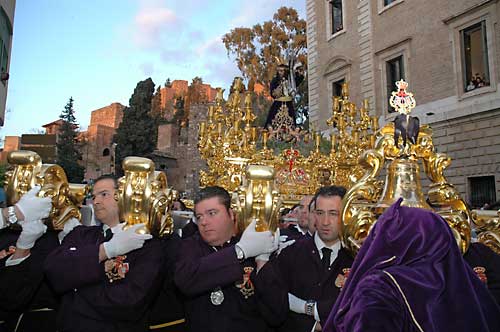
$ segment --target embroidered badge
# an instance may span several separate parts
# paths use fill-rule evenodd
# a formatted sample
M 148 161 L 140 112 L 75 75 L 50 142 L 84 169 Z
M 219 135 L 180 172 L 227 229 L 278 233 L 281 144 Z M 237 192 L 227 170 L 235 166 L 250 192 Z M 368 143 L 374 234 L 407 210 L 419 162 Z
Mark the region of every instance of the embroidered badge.
M 106 276 L 108 277 L 110 284 L 114 281 L 119 280 L 125 278 L 126 273 L 129 271 L 129 263 L 125 263 L 126 256 L 125 255 L 121 256 L 117 256 L 116 258 L 105 261 L 104 265 Z
M 224 294 L 220 287 L 218 287 L 218 288 L 211 292 L 210 296 L 211 302 L 212 304 L 217 306 L 222 304 L 224 300 Z
M 479 267 L 474 267 L 473 270 L 476 274 L 479 279 L 485 284 L 487 284 L 487 282 L 486 269 L 483 267 L 477 266 Z
M 335 286 L 341 289 L 342 289 L 350 273 L 351 269 L 349 268 L 344 268 L 343 270 L 342 268 L 342 273 L 339 273 L 335 281 Z
M 250 275 L 254 269 L 253 267 L 244 267 L 243 281 L 240 283 L 236 283 L 236 287 L 240 289 L 240 291 L 247 300 L 250 296 L 254 295 L 254 286 L 251 280 L 250 279 Z
M 0 259 L 7 257 L 12 254 L 16 251 L 16 247 L 14 246 L 9 246 L 9 248 L 8 249 L 4 249 L 0 251 Z

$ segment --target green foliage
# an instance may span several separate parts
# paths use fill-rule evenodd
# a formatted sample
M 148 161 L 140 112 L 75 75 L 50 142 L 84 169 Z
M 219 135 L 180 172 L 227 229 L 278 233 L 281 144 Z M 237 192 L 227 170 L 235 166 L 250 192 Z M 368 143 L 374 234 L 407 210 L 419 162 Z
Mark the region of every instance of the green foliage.
M 121 167 L 121 163 L 125 157 L 129 156 L 150 157 L 156 146 L 158 126 L 151 114 L 151 110 L 152 100 L 155 89 L 155 85 L 151 78 L 149 78 L 138 83 L 129 101 L 129 106 L 124 109 L 124 114 L 123 119 L 112 141 L 117 144 L 116 149 L 116 165 L 117 173 L 120 174 Z
M 307 69 L 306 21 L 300 18 L 296 10 L 290 7 L 282 7 L 274 14 L 272 19 L 261 24 L 256 24 L 252 28 L 244 27 L 238 27 L 225 34 L 222 39 L 228 54 L 234 56 L 238 67 L 243 77 L 249 80 L 249 86 L 253 86 L 257 82 L 263 84 L 268 90 L 271 81 L 276 72 L 276 68 L 278 64 L 278 59 L 288 61 L 293 60 L 296 64 L 300 63 Z M 308 89 L 307 78 L 298 86 L 294 102 L 297 122 L 303 129 L 308 129 Z M 267 107 L 266 112 L 259 115 L 256 123 L 264 125 L 269 107 Z
M 8 164 L 0 164 L 0 188 L 4 188 L 3 187 L 5 183 L 6 178 L 6 174 L 5 174 L 7 170 L 8 166 Z
M 306 29 L 306 20 L 300 19 L 296 10 L 290 7 L 281 7 L 273 16 L 272 20 L 256 25 L 251 28 L 245 27 L 240 27 L 233 29 L 228 33 L 223 36 L 222 40 L 229 55 L 234 55 L 238 67 L 244 77 L 254 82 L 259 82 L 268 86 L 276 70 L 277 63 L 276 57 L 284 59 L 293 54 L 306 68 L 307 60 Z
M 64 109 L 60 115 L 60 119 L 63 120 L 62 124 L 59 128 L 57 147 L 57 164 L 61 166 L 65 171 L 69 182 L 76 183 L 82 182 L 84 175 L 84 167 L 78 164 L 78 160 L 81 159 L 81 154 L 77 148 L 78 124 L 77 125 L 73 104 L 74 100 L 71 96 Z

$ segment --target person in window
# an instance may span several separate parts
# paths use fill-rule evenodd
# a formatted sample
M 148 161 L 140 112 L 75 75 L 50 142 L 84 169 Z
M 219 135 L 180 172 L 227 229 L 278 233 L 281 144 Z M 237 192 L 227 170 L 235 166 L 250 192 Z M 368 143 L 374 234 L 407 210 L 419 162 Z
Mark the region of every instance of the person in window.
M 470 80 L 469 83 L 466 88 L 466 91 L 471 91 L 475 89 L 476 88 L 475 84 L 473 80 Z
M 358 332 L 362 331 L 379 332 L 385 331 L 428 332 L 449 331 L 460 332 L 473 331 L 477 332 L 500 331 L 500 308 L 490 293 L 464 260 L 457 245 L 450 227 L 440 216 L 428 210 L 401 206 L 402 198 L 381 216 L 373 227 L 357 255 L 344 288 L 331 312 L 324 329 L 327 332 Z

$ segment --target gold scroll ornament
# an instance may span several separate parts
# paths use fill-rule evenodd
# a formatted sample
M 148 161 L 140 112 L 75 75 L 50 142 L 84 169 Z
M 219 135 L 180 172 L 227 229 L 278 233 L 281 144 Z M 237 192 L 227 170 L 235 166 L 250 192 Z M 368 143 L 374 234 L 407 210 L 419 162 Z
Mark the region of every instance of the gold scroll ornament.
M 72 218 L 81 219 L 79 208 L 88 193 L 88 186 L 83 184 L 76 184 L 68 183 L 65 171 L 59 165 L 53 164 L 43 164 L 39 155 L 33 151 L 20 150 L 10 152 L 7 158 L 8 163 L 14 168 L 6 173 L 6 186 L 7 205 L 13 205 L 18 202 L 20 198 L 34 186 L 41 186 L 41 190 L 38 194 L 39 197 L 50 197 L 52 200 L 52 208 L 48 218 L 51 222 L 47 224 L 57 230 L 62 230 L 66 222 Z
M 246 169 L 245 176 L 245 184 L 239 187 L 237 191 L 233 194 L 233 205 L 236 212 L 239 230 L 243 231 L 253 219 L 256 219 L 256 231 L 265 231 L 269 230 L 274 233 L 278 225 L 278 213 L 281 206 L 281 201 L 279 197 L 279 193 L 274 189 L 274 170 L 272 167 L 260 165 L 249 165 Z
M 173 233 L 173 222 L 170 212 L 172 211 L 173 203 L 178 197 L 178 192 L 167 187 L 167 178 L 164 172 L 156 171 L 154 162 L 146 158 L 130 156 L 124 159 L 122 166 L 125 175 L 118 180 L 117 198 L 120 212 L 120 220 L 126 222 L 126 228 L 136 224 L 144 223 L 146 227 L 139 230 L 140 233 L 150 233 L 156 236 L 161 236 Z

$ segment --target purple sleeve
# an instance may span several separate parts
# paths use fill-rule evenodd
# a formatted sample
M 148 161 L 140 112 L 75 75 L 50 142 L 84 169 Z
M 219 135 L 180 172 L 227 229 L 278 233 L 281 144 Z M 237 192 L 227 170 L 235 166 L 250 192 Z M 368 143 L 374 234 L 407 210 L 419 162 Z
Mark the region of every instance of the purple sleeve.
M 99 243 L 82 244 L 89 241 L 84 241 L 88 232 L 83 231 L 85 227 L 81 226 L 76 228 L 68 234 L 61 245 L 48 256 L 45 262 L 44 268 L 46 276 L 57 293 L 65 293 L 74 289 L 103 280 L 105 276 L 103 264 L 99 262 Z
M 287 318 L 289 307 L 288 296 L 289 288 L 286 277 L 291 275 L 287 269 L 288 263 L 288 257 L 294 256 L 291 250 L 287 247 L 281 254 L 265 264 L 258 273 L 252 275 L 252 282 L 254 282 L 257 296 L 263 310 L 261 310 L 267 321 L 272 325 L 281 325 Z
M 362 332 L 366 331 L 375 332 L 400 331 L 406 331 L 408 319 L 401 296 L 397 292 L 391 284 L 387 281 L 383 275 L 378 274 L 373 276 L 368 277 L 360 282 L 355 292 L 352 296 L 352 301 L 347 309 L 332 321 L 329 320 L 326 325 L 324 331 L 351 332 Z M 329 325 L 335 323 L 335 328 Z
M 215 289 L 216 287 L 228 285 L 240 279 L 243 273 L 242 267 L 237 258 L 234 245 L 215 252 L 206 254 L 200 246 L 199 241 L 196 237 L 192 237 L 183 240 L 178 261 L 176 265 L 174 280 L 176 285 L 185 295 L 194 296 Z
M 97 283 L 78 290 L 79 294 L 89 303 L 92 303 L 96 310 L 105 317 L 118 320 L 133 321 L 141 317 L 144 312 L 152 301 L 155 294 L 159 291 L 161 286 L 160 279 L 160 272 L 163 260 L 160 243 L 158 239 L 154 239 L 146 242 L 143 247 L 128 254 L 125 262 L 129 263 L 129 270 L 123 279 L 110 283 L 106 276 L 103 280 Z

